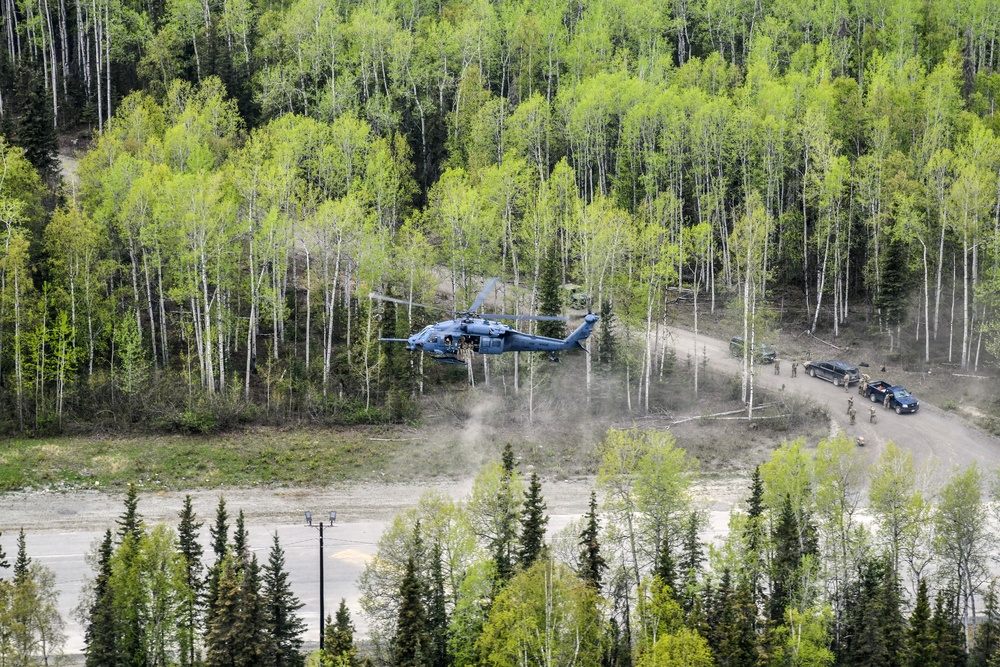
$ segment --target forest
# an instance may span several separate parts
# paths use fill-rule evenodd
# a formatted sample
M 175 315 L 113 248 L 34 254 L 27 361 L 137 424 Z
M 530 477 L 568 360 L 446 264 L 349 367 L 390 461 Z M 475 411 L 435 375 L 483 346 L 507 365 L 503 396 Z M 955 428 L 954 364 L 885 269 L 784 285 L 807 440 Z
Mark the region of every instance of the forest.
M 585 667 L 995 667 L 1000 663 L 1000 610 L 997 583 L 1000 478 L 976 466 L 947 471 L 916 465 L 910 452 L 889 443 L 877 457 L 867 457 L 843 433 L 808 448 L 803 440 L 786 441 L 755 469 L 722 530 L 707 525 L 710 502 L 700 496 L 700 463 L 680 448 L 669 431 L 611 430 L 594 451 L 599 465 L 587 512 L 557 530 L 550 529 L 543 485 L 536 471 L 523 472 L 511 445 L 479 471 L 465 499 L 429 487 L 418 504 L 389 521 L 358 583 L 366 631 L 358 634 L 345 601 L 326 619 L 324 647 L 306 663 L 323 667 L 511 667 L 567 665 Z M 223 497 L 207 530 L 212 547 L 201 547 L 205 522 L 193 513 L 189 495 L 174 526 L 144 522 L 135 486 L 131 486 L 117 524 L 95 542 L 88 560 L 93 569 L 75 613 L 85 630 L 86 666 L 282 667 L 304 664 L 302 604 L 290 588 L 283 552 L 276 534 L 263 564 L 248 548 L 248 528 L 241 509 L 234 523 Z M 6 665 L 40 665 L 59 658 L 64 636 L 51 569 L 26 557 L 22 529 L 10 579 L 0 578 L 0 659 Z M 11 565 L 0 548 L 0 571 Z
M 456 304 L 469 303 L 486 276 L 503 277 L 502 312 L 556 314 L 565 308 L 557 285 L 576 285 L 605 317 L 585 374 L 610 371 L 628 410 L 644 411 L 668 364 L 665 332 L 678 291 L 693 295 L 696 309 L 741 308 L 748 335 L 773 327 L 776 298 L 810 331 L 863 327 L 901 358 L 976 369 L 997 350 L 1000 145 L 997 140 L 995 50 L 1000 21 L 989 2 L 794 2 L 598 0 L 591 2 L 268 2 L 11 2 L 3 3 L 4 33 L 0 70 L 3 241 L 0 262 L 0 429 L 24 433 L 136 426 L 207 433 L 249 421 L 270 423 L 298 419 L 350 424 L 408 418 L 425 383 L 458 379 L 378 343 L 378 336 L 401 336 L 432 321 L 424 309 L 386 307 L 367 298 L 375 290 L 426 303 L 445 290 Z M 480 375 L 502 379 L 517 390 L 539 386 L 533 357 L 484 361 Z M 58 142 L 82 151 L 74 180 L 58 178 Z

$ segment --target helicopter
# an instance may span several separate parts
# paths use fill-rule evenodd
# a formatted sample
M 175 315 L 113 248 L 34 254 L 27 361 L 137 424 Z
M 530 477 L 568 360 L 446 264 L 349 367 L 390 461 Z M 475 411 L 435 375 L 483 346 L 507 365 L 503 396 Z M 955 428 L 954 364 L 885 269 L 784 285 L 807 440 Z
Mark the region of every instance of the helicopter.
M 456 314 L 456 318 L 429 325 L 407 338 L 380 338 L 379 341 L 406 343 L 406 350 L 428 352 L 433 360 L 444 363 L 465 364 L 470 353 L 487 354 L 499 354 L 507 352 L 547 352 L 551 361 L 560 362 L 556 352 L 580 348 L 586 350 L 584 342 L 590 335 L 594 325 L 599 319 L 598 315 L 588 312 L 580 326 L 564 339 L 528 334 L 518 331 L 498 320 L 523 320 L 568 321 L 566 317 L 498 314 L 478 314 L 479 309 L 499 279 L 491 278 L 468 310 Z M 370 298 L 406 305 L 410 305 L 448 312 L 444 309 L 379 294 L 371 293 Z

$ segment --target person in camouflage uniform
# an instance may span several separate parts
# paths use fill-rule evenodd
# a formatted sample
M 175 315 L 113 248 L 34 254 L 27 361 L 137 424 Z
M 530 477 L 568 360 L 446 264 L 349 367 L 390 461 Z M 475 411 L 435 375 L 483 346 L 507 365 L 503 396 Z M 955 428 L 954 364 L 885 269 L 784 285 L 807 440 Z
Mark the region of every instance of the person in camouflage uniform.
M 852 406 L 849 411 L 850 419 L 850 423 L 851 425 L 855 425 L 856 421 L 856 411 Z
M 793 360 L 791 366 L 791 377 L 797 377 L 797 370 L 798 364 L 797 360 Z
M 870 406 L 870 423 L 877 423 L 877 416 L 876 409 L 874 405 Z
M 854 408 L 854 400 L 852 396 L 848 396 L 847 410 L 847 414 L 851 414 L 850 413 Z

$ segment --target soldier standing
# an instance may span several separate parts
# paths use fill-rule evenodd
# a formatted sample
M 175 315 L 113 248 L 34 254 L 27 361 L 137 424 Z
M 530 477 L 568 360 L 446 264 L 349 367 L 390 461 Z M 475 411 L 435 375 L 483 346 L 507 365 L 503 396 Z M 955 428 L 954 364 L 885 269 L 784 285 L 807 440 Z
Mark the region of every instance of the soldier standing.
M 780 360 L 776 358 L 775 357 L 774 364 L 774 374 L 776 375 L 780 375 Z
M 845 373 L 845 374 L 843 379 L 845 388 L 845 393 L 850 391 L 849 390 L 850 376 L 849 372 Z
M 876 409 L 873 404 L 871 407 L 870 405 L 870 423 L 877 423 Z
M 847 414 L 851 414 L 850 413 L 854 408 L 854 400 L 852 396 L 849 396 L 848 399 L 847 410 Z
M 855 425 L 856 421 L 856 411 L 852 406 L 849 411 L 850 419 L 850 423 L 851 425 Z
M 885 409 L 888 410 L 890 406 L 890 398 L 891 394 L 889 390 L 887 388 L 885 395 L 883 403 Z
M 791 377 L 797 377 L 797 368 L 798 364 L 797 360 L 793 360 L 791 366 Z

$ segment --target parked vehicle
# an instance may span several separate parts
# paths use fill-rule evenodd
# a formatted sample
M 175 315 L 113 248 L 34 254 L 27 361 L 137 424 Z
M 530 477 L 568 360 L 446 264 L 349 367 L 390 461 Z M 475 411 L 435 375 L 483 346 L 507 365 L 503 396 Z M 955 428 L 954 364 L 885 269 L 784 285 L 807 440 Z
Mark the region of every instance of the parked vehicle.
M 820 378 L 831 382 L 836 386 L 843 386 L 846 374 L 848 377 L 847 384 L 856 384 L 860 379 L 860 373 L 858 368 L 845 362 L 838 360 L 827 360 L 823 361 L 810 361 L 805 363 L 803 367 L 806 372 L 811 376 Z
M 757 343 L 754 358 L 755 363 L 773 363 L 777 356 L 777 351 L 772 347 L 763 343 Z M 742 357 L 744 353 L 744 338 L 741 334 L 731 338 L 729 345 L 731 355 L 735 357 Z
M 865 393 L 873 403 L 884 403 L 887 393 L 889 397 L 889 408 L 894 409 L 897 414 L 916 412 L 919 408 L 919 401 L 914 397 L 902 386 L 892 385 L 886 381 L 880 380 L 870 383 L 867 387 Z

